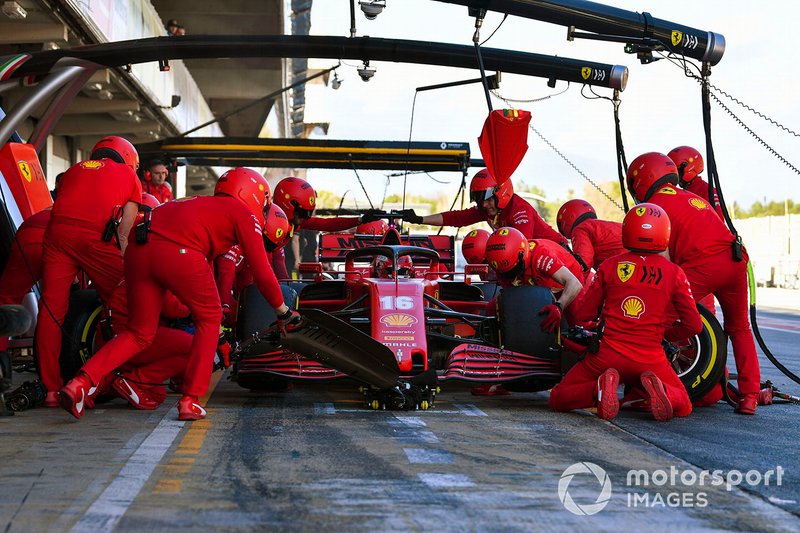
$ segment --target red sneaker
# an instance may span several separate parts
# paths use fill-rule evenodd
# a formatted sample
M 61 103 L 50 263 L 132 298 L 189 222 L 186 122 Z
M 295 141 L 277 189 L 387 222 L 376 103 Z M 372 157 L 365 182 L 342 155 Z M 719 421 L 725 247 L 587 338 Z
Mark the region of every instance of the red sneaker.
M 673 419 L 673 408 L 667 396 L 662 381 L 651 371 L 647 371 L 641 374 L 640 379 L 642 384 L 650 398 L 651 410 L 654 418 L 658 421 L 667 421 Z
M 502 384 L 484 384 L 471 388 L 471 394 L 477 396 L 502 396 L 511 395 L 512 393 L 504 388 Z
M 127 400 L 129 404 L 138 409 L 143 410 L 153 410 L 158 408 L 160 404 L 149 397 L 136 383 L 126 380 L 123 376 L 118 376 L 111 384 L 112 388 L 123 398 Z
M 87 374 L 80 372 L 59 391 L 59 400 L 62 407 L 76 418 L 80 419 L 83 415 L 85 411 L 85 403 L 88 392 L 92 385 L 91 380 Z
M 58 407 L 61 405 L 58 391 L 57 393 L 56 391 L 53 392 L 47 392 L 46 395 L 45 400 L 43 404 L 44 407 Z
M 755 413 L 758 402 L 758 394 L 745 394 L 739 399 L 735 412 L 739 414 L 754 415 Z
M 111 382 L 117 377 L 113 374 L 108 374 L 100 380 L 100 384 L 92 387 L 87 391 L 86 404 L 86 409 L 95 409 L 95 399 L 100 396 L 109 393 Z
M 184 395 L 179 401 L 178 406 L 179 415 L 178 420 L 199 420 L 205 418 L 206 414 L 206 410 L 200 405 L 197 397 L 195 396 Z
M 618 395 L 619 375 L 618 371 L 613 368 L 609 368 L 600 375 L 597 382 L 597 416 L 602 419 L 607 420 L 613 419 L 619 413 L 619 399 Z

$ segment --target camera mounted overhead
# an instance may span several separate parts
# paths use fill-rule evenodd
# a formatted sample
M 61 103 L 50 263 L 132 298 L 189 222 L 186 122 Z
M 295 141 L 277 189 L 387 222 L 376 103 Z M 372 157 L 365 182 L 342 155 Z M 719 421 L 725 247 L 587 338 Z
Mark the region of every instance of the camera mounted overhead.
M 358 68 L 357 71 L 359 75 L 364 82 L 368 82 L 376 73 L 376 69 L 369 66 L 369 61 L 365 60 L 362 67 Z
M 369 20 L 374 20 L 383 10 L 386 6 L 386 0 L 360 0 L 359 3 L 361 9 L 365 16 Z

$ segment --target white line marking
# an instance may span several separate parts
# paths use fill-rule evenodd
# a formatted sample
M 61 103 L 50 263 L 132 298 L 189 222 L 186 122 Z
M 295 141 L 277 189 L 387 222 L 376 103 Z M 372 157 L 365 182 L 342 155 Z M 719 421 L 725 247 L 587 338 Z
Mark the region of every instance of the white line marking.
M 476 485 L 468 476 L 461 474 L 450 474 L 428 473 L 419 473 L 418 476 L 424 483 L 433 488 L 467 487 L 472 487 Z
M 778 331 L 786 333 L 799 334 L 800 334 L 800 331 L 785 329 L 785 328 L 766 326 L 759 324 L 759 329 L 766 330 Z
M 314 403 L 314 415 L 324 415 L 335 414 L 337 411 L 333 403 Z
M 410 416 L 399 416 L 395 415 L 387 420 L 390 425 L 394 426 L 417 427 L 425 427 L 426 423 L 420 417 Z
M 399 429 L 393 437 L 400 441 L 408 443 L 438 443 L 439 441 L 435 434 L 430 431 L 423 431 L 403 429 Z
M 75 532 L 111 532 L 135 499 L 164 455 L 169 449 L 186 422 L 177 420 L 177 410 L 174 406 L 167 413 L 159 424 L 136 450 L 113 481 L 94 502 L 70 531 Z
M 404 448 L 403 450 L 411 464 L 451 464 L 455 461 L 452 455 L 449 451 L 435 449 L 415 448 Z
M 454 403 L 453 405 L 462 412 L 466 416 L 480 416 L 484 417 L 489 416 L 473 404 L 462 404 Z

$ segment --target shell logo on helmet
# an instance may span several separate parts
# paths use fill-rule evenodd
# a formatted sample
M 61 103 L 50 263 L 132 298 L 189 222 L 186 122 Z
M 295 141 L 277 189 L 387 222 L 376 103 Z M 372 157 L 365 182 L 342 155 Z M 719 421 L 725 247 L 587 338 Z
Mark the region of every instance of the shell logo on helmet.
M 617 274 L 621 282 L 625 283 L 632 277 L 636 267 L 635 263 L 627 261 L 623 261 L 618 263 L 617 268 Z
M 625 317 L 639 319 L 642 314 L 644 313 L 645 309 L 644 301 L 637 296 L 629 296 L 622 301 L 621 308 Z
M 699 210 L 703 210 L 711 207 L 703 200 L 699 198 L 692 198 L 689 200 L 689 204 Z

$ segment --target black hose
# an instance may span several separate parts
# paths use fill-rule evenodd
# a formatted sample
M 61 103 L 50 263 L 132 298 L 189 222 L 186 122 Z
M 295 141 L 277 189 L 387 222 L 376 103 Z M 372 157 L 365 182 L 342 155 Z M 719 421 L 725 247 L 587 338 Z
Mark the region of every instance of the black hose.
M 725 223 L 735 237 L 735 241 L 731 246 L 741 246 L 741 239 L 730 217 L 724 200 L 715 159 L 711 134 L 710 90 L 709 83 L 710 67 L 708 63 L 703 64 L 701 92 L 703 120 L 706 144 L 706 158 L 709 180 L 709 198 L 713 203 L 715 191 L 720 204 Z M 772 354 L 762 336 L 757 322 L 756 295 L 756 286 L 751 263 L 748 260 L 747 271 L 750 299 L 749 309 L 750 313 L 751 328 L 758 344 L 770 362 L 785 375 L 800 385 L 800 378 L 788 369 Z

